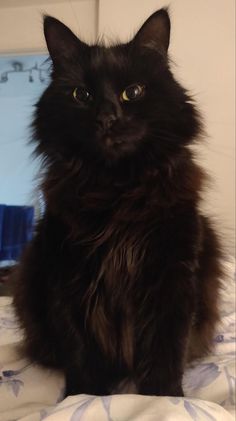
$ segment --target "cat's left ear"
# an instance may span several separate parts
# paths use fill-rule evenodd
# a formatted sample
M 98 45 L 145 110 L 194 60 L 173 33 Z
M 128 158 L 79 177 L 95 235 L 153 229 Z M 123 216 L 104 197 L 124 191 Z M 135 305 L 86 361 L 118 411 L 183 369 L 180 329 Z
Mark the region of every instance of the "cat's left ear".
M 72 59 L 78 56 L 81 49 L 87 48 L 87 45 L 81 41 L 76 36 L 69 28 L 56 18 L 49 16 L 44 16 L 44 33 L 49 53 L 55 67 L 61 66 Z
M 160 9 L 149 17 L 142 26 L 138 32 L 135 36 L 133 41 L 144 47 L 152 48 L 156 49 L 165 54 L 166 54 L 168 49 L 170 38 L 170 20 L 169 15 L 167 9 Z

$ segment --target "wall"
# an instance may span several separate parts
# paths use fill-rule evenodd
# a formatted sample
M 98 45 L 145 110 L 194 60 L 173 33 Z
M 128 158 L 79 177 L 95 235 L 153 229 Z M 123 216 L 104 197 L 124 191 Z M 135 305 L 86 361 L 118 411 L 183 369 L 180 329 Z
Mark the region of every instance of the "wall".
M 78 34 L 83 34 L 84 39 L 89 42 L 94 40 L 96 36 L 97 22 L 97 4 L 96 0 L 88 0 L 66 1 L 57 3 L 49 1 L 30 1 L 26 2 L 18 0 L 19 7 L 1 7 L 0 1 L 0 53 L 21 52 L 19 53 L 45 51 L 45 45 L 42 28 L 42 15 L 47 14 L 51 15 L 61 20 L 70 27 L 74 31 Z M 5 6 L 7 2 L 2 3 Z M 17 5 L 17 2 L 12 3 Z

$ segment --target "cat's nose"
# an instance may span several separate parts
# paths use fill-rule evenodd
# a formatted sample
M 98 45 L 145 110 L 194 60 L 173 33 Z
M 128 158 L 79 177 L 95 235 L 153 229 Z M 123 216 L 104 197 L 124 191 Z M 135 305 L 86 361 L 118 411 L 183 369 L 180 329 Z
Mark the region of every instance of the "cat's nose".
M 101 129 L 104 131 L 106 131 L 112 128 L 112 127 L 117 120 L 117 116 L 113 113 L 101 113 L 97 118 L 96 122 L 99 129 Z

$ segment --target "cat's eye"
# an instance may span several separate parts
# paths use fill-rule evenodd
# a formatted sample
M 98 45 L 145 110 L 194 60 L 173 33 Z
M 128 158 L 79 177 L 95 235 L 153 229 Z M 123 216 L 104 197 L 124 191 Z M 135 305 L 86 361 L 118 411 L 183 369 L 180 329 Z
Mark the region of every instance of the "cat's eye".
M 129 86 L 121 93 L 120 98 L 121 102 L 130 101 L 134 101 L 139 99 L 144 96 L 145 90 L 145 86 L 140 84 L 134 84 Z
M 86 103 L 90 102 L 92 100 L 92 96 L 85 88 L 81 87 L 78 87 L 74 89 L 73 93 L 73 97 L 77 102 Z

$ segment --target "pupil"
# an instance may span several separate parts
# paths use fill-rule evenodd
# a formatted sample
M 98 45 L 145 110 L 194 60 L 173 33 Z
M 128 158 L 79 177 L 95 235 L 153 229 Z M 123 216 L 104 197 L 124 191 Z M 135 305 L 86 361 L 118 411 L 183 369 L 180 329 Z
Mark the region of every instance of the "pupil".
M 92 98 L 91 94 L 84 88 L 82 87 L 78 87 L 74 89 L 73 94 L 74 99 L 81 102 L 88 103 Z
M 128 97 L 131 98 L 135 98 L 136 96 L 137 94 L 138 96 L 138 88 L 135 86 L 133 86 L 129 88 L 128 91 Z
M 85 90 L 81 89 L 79 92 L 79 97 L 82 101 L 86 101 L 88 99 L 89 95 L 89 93 Z
M 129 88 L 128 87 L 127 94 L 128 98 L 133 99 L 137 97 L 139 95 L 140 91 L 139 87 L 137 86 L 133 86 Z

